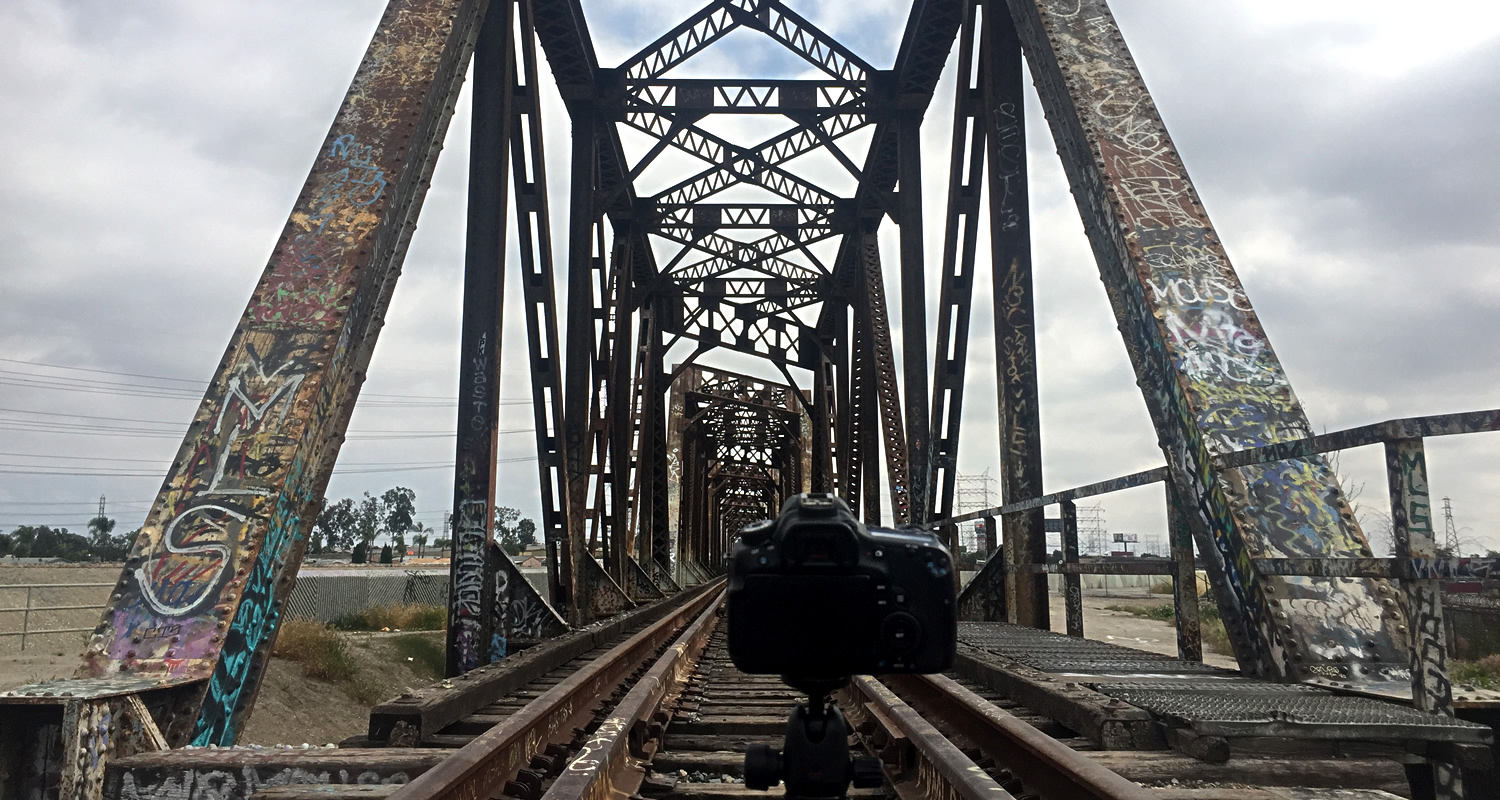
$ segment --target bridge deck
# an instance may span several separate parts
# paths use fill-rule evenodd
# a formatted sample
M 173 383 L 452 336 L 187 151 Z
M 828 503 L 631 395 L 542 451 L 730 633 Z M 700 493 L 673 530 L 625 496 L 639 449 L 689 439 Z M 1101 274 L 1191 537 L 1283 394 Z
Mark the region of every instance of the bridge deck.
M 1489 727 L 1462 720 L 1423 713 L 1396 703 L 1300 684 L 1283 684 L 1245 677 L 1236 672 L 1123 646 L 1003 623 L 960 622 L 959 639 L 969 653 L 977 651 L 1004 669 L 1008 664 L 1063 689 L 1088 688 L 1107 706 L 1110 698 L 1146 712 L 1169 731 L 1182 731 L 1196 736 L 1230 738 L 1263 737 L 1380 742 L 1445 742 L 1487 744 L 1493 739 Z

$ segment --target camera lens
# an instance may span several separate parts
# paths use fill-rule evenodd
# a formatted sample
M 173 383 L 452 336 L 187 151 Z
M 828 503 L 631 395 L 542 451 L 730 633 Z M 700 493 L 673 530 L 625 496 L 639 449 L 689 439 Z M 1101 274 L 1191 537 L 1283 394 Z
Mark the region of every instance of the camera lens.
M 880 632 L 881 642 L 884 650 L 892 654 L 905 655 L 915 652 L 919 647 L 921 636 L 921 625 L 914 616 L 905 612 L 895 612 L 885 617 L 881 624 Z

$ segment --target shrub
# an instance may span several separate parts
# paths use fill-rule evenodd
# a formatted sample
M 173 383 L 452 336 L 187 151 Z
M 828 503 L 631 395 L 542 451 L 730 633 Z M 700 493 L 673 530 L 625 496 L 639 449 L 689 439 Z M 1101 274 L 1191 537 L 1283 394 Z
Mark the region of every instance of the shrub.
M 356 670 L 345 640 L 336 632 L 324 624 L 310 620 L 292 619 L 282 625 L 274 647 L 274 655 L 298 662 L 307 676 L 337 683 L 346 682 L 353 678 Z
M 1168 579 L 1163 581 L 1159 581 L 1150 586 L 1148 590 L 1148 594 L 1159 595 L 1168 595 L 1173 593 L 1173 582 Z
M 1484 689 L 1500 689 L 1500 654 L 1488 656 L 1476 661 L 1452 661 L 1450 668 L 1450 679 L 1455 683 L 1468 684 Z
M 393 604 L 373 607 L 339 617 L 331 623 L 332 627 L 342 630 L 361 631 L 400 630 L 404 631 L 423 630 L 442 630 L 446 628 L 447 611 L 444 607 L 433 605 L 411 605 Z

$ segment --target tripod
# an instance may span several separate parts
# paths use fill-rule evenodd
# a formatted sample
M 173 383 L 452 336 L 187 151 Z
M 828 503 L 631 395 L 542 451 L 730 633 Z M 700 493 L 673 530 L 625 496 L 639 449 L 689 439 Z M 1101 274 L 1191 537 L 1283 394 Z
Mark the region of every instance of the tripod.
M 786 785 L 786 797 L 790 800 L 830 800 L 844 797 L 851 783 L 857 788 L 876 788 L 883 783 L 883 774 L 878 759 L 851 756 L 848 743 L 849 729 L 844 715 L 831 700 L 831 693 L 847 684 L 848 677 L 833 679 L 802 679 L 784 676 L 782 681 L 808 695 L 808 702 L 796 705 L 788 720 L 787 731 L 781 752 L 768 745 L 754 745 L 747 750 L 744 765 L 745 785 L 750 789 L 766 790 L 783 781 Z

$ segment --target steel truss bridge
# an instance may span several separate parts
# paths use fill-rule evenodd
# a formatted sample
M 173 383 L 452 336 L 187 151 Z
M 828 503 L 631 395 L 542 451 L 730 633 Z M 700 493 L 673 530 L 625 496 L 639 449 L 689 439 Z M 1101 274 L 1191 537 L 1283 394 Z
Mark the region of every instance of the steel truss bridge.
M 1102 743 L 1157 742 L 1209 762 L 1238 730 L 1297 737 L 1297 720 L 1283 707 L 1265 719 L 1218 718 L 1200 680 L 1193 550 L 1198 549 L 1238 660 L 1247 693 L 1352 703 L 1360 728 L 1310 722 L 1319 737 L 1401 742 L 1415 786 L 1441 797 L 1475 796 L 1494 776 L 1484 718 L 1500 697 L 1452 687 L 1445 670 L 1440 580 L 1485 577 L 1494 563 L 1437 557 L 1428 508 L 1423 437 L 1498 429 L 1500 411 L 1422 418 L 1315 436 L 1104 0 L 915 0 L 891 68 L 879 70 L 780 0 L 714 0 L 620 65 L 600 64 L 580 0 L 391 0 L 73 678 L 6 694 L 4 776 L 39 781 L 45 797 L 99 797 L 108 765 L 193 745 L 232 746 L 253 707 L 289 591 L 354 408 L 466 73 L 472 65 L 473 103 L 459 391 L 447 683 L 411 701 L 432 714 L 374 713 L 368 745 L 433 744 L 518 684 L 515 651 L 582 653 L 631 620 L 655 620 L 631 652 L 663 647 L 681 627 L 678 654 L 714 652 L 703 615 L 736 531 L 800 490 L 837 492 L 869 523 L 924 525 L 956 538 L 956 524 L 981 520 L 998 549 L 959 597 L 973 659 L 1010 659 L 1011 697 Z M 1042 489 L 1023 84 L 1036 87 L 1165 459 L 1161 468 L 1048 495 Z M 1145 678 L 1092 684 L 1099 710 L 1037 676 L 1126 670 L 1131 655 L 1086 649 L 1077 576 L 1123 568 L 1079 560 L 1075 499 L 1149 483 L 1163 484 L 1174 556 L 1130 568 L 1176 578 L 1180 658 L 1146 670 L 1171 673 L 1192 697 Z M 493 542 L 500 364 L 523 350 L 501 334 L 506 291 L 523 299 L 549 591 L 535 592 Z M 1003 506 L 955 517 L 955 480 L 973 306 L 992 303 L 1000 419 L 999 447 Z M 1375 558 L 1322 452 L 1379 442 L 1386 446 L 1398 558 Z M 767 37 L 807 63 L 810 79 L 682 78 L 674 71 L 735 31 Z M 565 753 L 513 725 L 506 746 L 463 761 L 517 797 L 530 797 Z M 977 695 L 862 679 L 855 688 L 881 720 L 906 719 L 897 694 L 952 723 L 941 703 L 979 708 Z M 941 71 L 957 62 L 949 159 L 925 164 L 918 144 Z M 1050 635 L 1046 575 L 1061 572 L 1068 590 L 1067 637 Z M 1061 506 L 1065 562 L 1047 564 L 1044 509 Z M 924 220 L 922 180 L 932 169 L 946 175 L 943 215 Z M 476 776 L 453 766 L 405 796 L 434 797 Z M 773 381 L 710 365 L 717 351 L 764 362 Z M 714 133 L 727 115 L 765 136 L 747 145 Z M 543 82 L 554 81 L 569 119 L 541 119 Z M 548 179 L 544 147 L 566 145 L 567 174 Z M 598 667 L 591 680 L 621 680 L 652 663 Z M 883 225 L 895 225 L 895 264 L 887 270 L 878 241 Z M 939 741 L 925 757 L 945 776 L 957 762 Z M 974 298 L 978 259 L 987 259 L 993 283 Z M 937 742 L 921 725 L 886 737 Z M 941 260 L 924 259 L 926 236 L 941 236 Z M 553 241 L 553 211 L 565 215 L 566 241 Z M 548 202 L 557 182 L 567 187 L 564 210 Z M 651 144 L 628 158 L 625 133 Z M 1135 796 L 1106 781 L 1094 796 Z M 665 687 L 682 665 L 657 664 Z M 662 714 L 658 696 L 632 713 Z M 529 761 L 538 785 L 512 772 Z

